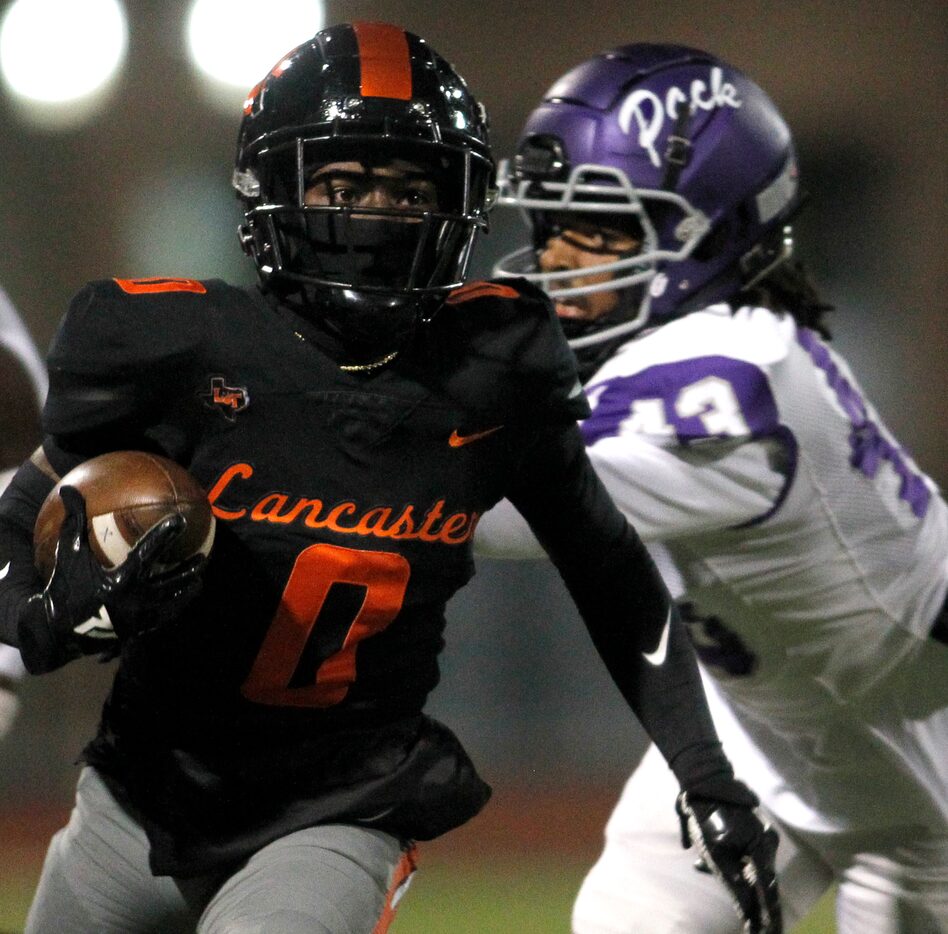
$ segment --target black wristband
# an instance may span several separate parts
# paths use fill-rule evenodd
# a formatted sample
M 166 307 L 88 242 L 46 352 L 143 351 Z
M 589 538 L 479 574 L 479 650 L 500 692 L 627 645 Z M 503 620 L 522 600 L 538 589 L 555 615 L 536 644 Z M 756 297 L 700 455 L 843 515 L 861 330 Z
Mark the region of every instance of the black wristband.
M 756 796 L 741 782 L 735 778 L 732 766 L 726 757 L 719 742 L 691 745 L 678 754 L 670 764 L 682 790 L 688 792 L 689 797 L 728 802 L 737 805 L 755 807 L 758 803 Z

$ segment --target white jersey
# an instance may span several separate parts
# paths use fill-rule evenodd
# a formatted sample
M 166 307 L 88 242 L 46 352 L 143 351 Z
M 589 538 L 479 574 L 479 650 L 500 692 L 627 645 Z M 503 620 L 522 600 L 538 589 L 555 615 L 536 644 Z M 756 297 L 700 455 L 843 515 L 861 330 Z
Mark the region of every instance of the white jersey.
M 28 331 L 5 293 L 0 288 L 0 346 L 9 351 L 19 359 L 30 376 L 36 391 L 37 400 L 41 405 L 45 398 L 48 384 L 45 366 Z M 8 646 L 0 645 L 0 676 L 19 678 L 23 673 L 22 663 L 16 650 Z M 11 465 L 6 469 L 0 463 L 0 493 L 5 489 L 16 467 Z
M 932 483 L 898 444 L 864 396 L 846 363 L 809 330 L 766 309 L 715 305 L 647 332 L 623 346 L 586 385 L 593 415 L 581 425 L 591 459 L 616 502 L 647 542 L 656 543 L 656 559 L 680 597 L 705 671 L 713 680 L 708 695 L 730 758 L 775 815 L 804 833 L 827 834 L 910 823 L 946 834 L 948 800 L 948 648 L 928 637 L 948 590 L 948 509 Z M 510 508 L 482 518 L 477 546 L 483 554 L 529 555 L 537 549 Z

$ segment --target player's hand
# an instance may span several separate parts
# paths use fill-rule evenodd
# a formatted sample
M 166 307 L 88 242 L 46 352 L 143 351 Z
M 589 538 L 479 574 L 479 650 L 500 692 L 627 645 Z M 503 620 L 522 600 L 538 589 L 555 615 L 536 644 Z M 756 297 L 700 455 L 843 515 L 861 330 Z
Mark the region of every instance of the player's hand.
M 26 666 L 33 672 L 50 670 L 79 655 L 108 651 L 117 641 L 159 627 L 175 619 L 200 590 L 204 558 L 200 557 L 166 571 L 159 568 L 164 551 L 184 529 L 184 518 L 177 515 L 166 518 L 149 530 L 134 546 L 123 563 L 112 569 L 102 567 L 89 545 L 85 502 L 80 492 L 67 485 L 60 490 L 66 512 L 58 542 L 53 572 L 43 592 L 30 599 L 34 609 L 20 623 L 20 640 Z
M 783 929 L 775 867 L 778 836 L 773 828 L 762 823 L 750 806 L 692 796 L 685 792 L 679 795 L 676 806 L 681 824 L 683 846 L 694 844 L 701 856 L 697 869 L 711 872 L 723 882 L 731 895 L 743 924 L 743 934 L 782 934 Z

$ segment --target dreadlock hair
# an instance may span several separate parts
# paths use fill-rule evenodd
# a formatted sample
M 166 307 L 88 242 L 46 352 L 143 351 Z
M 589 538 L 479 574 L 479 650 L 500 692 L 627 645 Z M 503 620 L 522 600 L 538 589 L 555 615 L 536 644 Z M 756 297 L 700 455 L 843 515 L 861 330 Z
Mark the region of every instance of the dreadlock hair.
M 733 309 L 749 304 L 770 307 L 775 311 L 790 314 L 798 325 L 814 330 L 827 340 L 831 339 L 831 334 L 823 317 L 835 307 L 823 302 L 801 261 L 789 261 L 780 264 L 752 286 L 732 297 L 728 302 Z

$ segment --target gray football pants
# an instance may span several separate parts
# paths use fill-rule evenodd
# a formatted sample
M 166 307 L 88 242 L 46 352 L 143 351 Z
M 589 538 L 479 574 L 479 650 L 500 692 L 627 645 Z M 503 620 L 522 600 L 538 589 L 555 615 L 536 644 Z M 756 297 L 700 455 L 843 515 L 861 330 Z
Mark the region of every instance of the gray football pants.
M 148 843 L 142 827 L 119 805 L 94 769 L 84 768 L 78 782 L 75 806 L 69 822 L 51 841 L 24 934 L 245 934 L 380 934 L 385 930 L 414 865 L 397 838 L 382 832 L 341 824 L 308 828 L 286 836 L 261 849 L 231 875 L 214 875 L 185 880 L 152 876 L 148 866 Z

